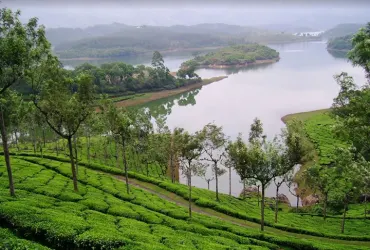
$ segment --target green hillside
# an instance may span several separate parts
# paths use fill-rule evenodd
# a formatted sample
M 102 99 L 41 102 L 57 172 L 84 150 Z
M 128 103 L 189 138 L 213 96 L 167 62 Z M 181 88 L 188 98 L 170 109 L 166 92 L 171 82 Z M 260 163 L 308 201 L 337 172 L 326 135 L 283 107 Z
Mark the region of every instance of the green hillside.
M 196 67 L 202 67 L 223 66 L 244 65 L 256 63 L 260 61 L 269 60 L 279 60 L 279 53 L 275 50 L 263 45 L 255 44 L 247 44 L 245 45 L 236 45 L 220 49 L 202 56 L 198 56 L 191 60 L 184 62 L 182 66 L 188 66 L 193 65 Z
M 352 49 L 352 42 L 351 40 L 353 36 L 353 34 L 351 35 L 346 35 L 348 36 L 334 38 L 329 40 L 327 44 L 327 48 L 328 50 L 341 51 L 348 51 Z
M 165 179 L 149 177 L 130 171 L 131 193 L 127 195 L 124 182 L 116 176 L 122 174 L 122 169 L 94 163 L 89 164 L 81 160 L 78 169 L 79 193 L 73 192 L 69 159 L 44 154 L 43 158 L 29 153 L 23 153 L 13 157 L 14 176 L 17 190 L 17 198 L 11 198 L 8 194 L 7 178 L 3 165 L 0 174 L 1 189 L 0 194 L 0 215 L 3 227 L 9 228 L 8 232 L 18 232 L 18 237 L 28 239 L 53 249 L 64 247 L 87 249 L 94 247 L 98 249 L 171 249 L 180 247 L 186 249 L 282 249 L 320 249 L 367 249 L 370 245 L 370 234 L 365 230 L 370 224 L 359 214 L 356 206 L 349 210 L 345 235 L 339 234 L 341 216 L 332 216 L 324 224 L 321 217 L 292 213 L 283 205 L 278 225 L 273 222 L 273 210 L 267 209 L 266 214 L 267 233 L 261 234 L 258 229 L 259 209 L 256 203 L 256 197 L 245 200 L 222 195 L 220 202 L 215 202 L 215 193 L 204 189 L 194 188 L 193 193 L 195 212 L 192 219 L 188 219 L 186 204 L 187 196 L 187 185 L 173 184 Z M 320 237 L 325 237 L 325 243 L 320 242 Z
M 329 115 L 329 109 L 325 109 L 323 110 L 319 110 L 288 115 L 283 118 L 284 122 L 286 122 L 294 118 L 298 119 L 303 121 L 307 135 L 314 145 L 319 159 L 319 163 L 325 165 L 330 165 L 333 161 L 334 153 L 336 148 L 346 146 L 347 144 L 336 137 L 333 130 L 335 123 L 334 119 Z
M 284 34 L 280 32 L 272 31 L 256 28 L 236 25 L 218 24 L 201 24 L 190 26 L 177 25 L 168 27 L 154 26 L 130 26 L 116 23 L 116 24 L 94 26 L 83 29 L 62 28 L 50 29 L 47 30 L 47 36 L 54 47 L 54 52 L 61 58 L 70 58 L 87 57 L 92 58 L 113 57 L 137 55 L 144 53 L 151 53 L 156 50 L 169 52 L 179 50 L 191 50 L 203 48 L 226 46 L 233 44 L 240 44 L 256 42 L 259 43 L 280 43 L 307 40 L 312 38 L 299 37 L 291 34 Z

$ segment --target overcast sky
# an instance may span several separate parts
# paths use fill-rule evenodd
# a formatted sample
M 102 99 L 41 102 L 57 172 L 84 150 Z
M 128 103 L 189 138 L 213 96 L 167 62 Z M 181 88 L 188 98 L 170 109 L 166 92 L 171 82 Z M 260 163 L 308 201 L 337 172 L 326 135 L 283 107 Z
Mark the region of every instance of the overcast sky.
M 1 6 L 22 10 L 22 19 L 26 20 L 31 17 L 37 16 L 42 24 L 49 28 L 54 27 L 85 27 L 97 24 L 106 24 L 117 22 L 132 25 L 161 25 L 165 26 L 179 24 L 190 25 L 200 23 L 221 23 L 236 24 L 248 26 L 275 25 L 297 25 L 319 29 L 327 29 L 339 23 L 364 23 L 370 20 L 370 1 L 360 0 L 343 1 L 339 0 L 323 0 L 319 1 L 311 0 L 264 0 L 257 1 L 245 0 L 226 0 L 222 1 L 214 0 L 183 0 L 176 4 L 172 1 L 162 1 L 124 0 L 118 1 L 86 0 L 2 0 Z

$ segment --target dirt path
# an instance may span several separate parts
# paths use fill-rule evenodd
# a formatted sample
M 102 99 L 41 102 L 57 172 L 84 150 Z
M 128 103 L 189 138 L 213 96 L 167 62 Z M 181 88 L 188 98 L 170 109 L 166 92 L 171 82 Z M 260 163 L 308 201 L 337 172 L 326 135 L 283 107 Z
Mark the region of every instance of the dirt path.
M 129 184 L 153 194 L 158 196 L 168 201 L 173 202 L 179 206 L 186 208 L 188 208 L 188 201 L 181 197 L 158 186 L 150 183 L 140 181 L 136 179 L 130 178 L 129 180 Z M 297 239 L 314 240 L 318 242 L 323 241 L 328 243 L 331 242 L 337 244 L 347 245 L 352 246 L 368 246 L 370 250 L 370 242 L 358 241 L 350 241 L 327 238 L 302 234 L 293 233 L 270 227 L 265 226 L 265 232 L 283 236 L 293 237 Z M 257 230 L 260 228 L 260 224 L 240 219 L 224 214 L 208 208 L 201 207 L 192 202 L 192 211 L 201 214 L 217 218 L 229 223 L 240 226 L 248 228 L 253 228 Z M 114 177 L 124 182 L 125 178 L 122 176 L 115 175 Z

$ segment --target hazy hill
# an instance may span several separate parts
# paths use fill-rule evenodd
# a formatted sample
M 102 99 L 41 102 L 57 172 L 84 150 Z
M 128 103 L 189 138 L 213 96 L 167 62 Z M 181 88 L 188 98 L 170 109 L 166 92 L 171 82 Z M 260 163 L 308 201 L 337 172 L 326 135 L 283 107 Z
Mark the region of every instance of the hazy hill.
M 359 29 L 365 26 L 365 24 L 349 23 L 345 23 L 347 24 L 340 24 L 324 32 L 323 37 L 328 38 L 342 37 L 356 33 Z
M 290 42 L 309 38 L 297 37 L 287 33 L 246 26 L 232 25 L 217 23 L 212 24 L 208 23 L 200 24 L 189 26 L 182 25 L 170 26 L 131 26 L 118 23 L 114 23 L 109 25 L 97 25 L 83 29 L 61 28 L 51 29 L 47 30 L 47 36 L 53 45 L 56 53 L 62 58 L 89 57 L 107 57 L 133 55 L 145 52 L 152 52 L 156 50 L 162 51 L 225 46 L 232 44 L 240 44 L 257 42 L 260 43 L 273 43 Z

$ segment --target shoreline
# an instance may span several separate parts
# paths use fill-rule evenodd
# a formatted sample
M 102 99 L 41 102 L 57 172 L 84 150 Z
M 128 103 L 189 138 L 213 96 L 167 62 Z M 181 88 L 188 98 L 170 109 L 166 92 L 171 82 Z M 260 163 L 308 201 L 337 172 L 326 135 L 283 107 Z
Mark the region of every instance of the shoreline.
M 144 95 L 139 97 L 117 102 L 115 104 L 119 107 L 127 107 L 139 105 L 153 101 L 169 97 L 175 95 L 191 91 L 192 90 L 200 88 L 203 86 L 216 82 L 220 81 L 226 78 L 228 78 L 228 76 L 217 76 L 219 77 L 214 77 L 206 79 L 203 79 L 201 82 L 193 84 L 183 87 L 171 90 L 165 90 L 156 92 L 152 92 L 144 93 Z
M 203 65 L 199 65 L 195 67 L 197 68 L 203 68 L 216 69 L 235 68 L 242 68 L 251 66 L 256 65 L 267 64 L 279 62 L 280 58 L 275 58 L 277 59 L 262 60 L 258 60 L 252 63 L 240 64 L 229 65 L 221 64 Z
M 307 115 L 318 112 L 323 112 L 328 111 L 331 109 L 329 108 L 323 108 L 325 109 L 320 109 L 308 111 L 299 112 L 297 113 L 293 113 L 285 115 L 284 116 L 280 118 L 283 123 L 285 124 L 294 117 L 298 116 Z M 304 120 L 306 119 L 302 119 L 300 120 Z
M 306 135 L 308 140 L 311 144 L 314 149 L 313 159 L 310 160 L 301 165 L 299 169 L 296 173 L 294 177 L 294 180 L 297 184 L 297 191 L 299 194 L 301 189 L 305 189 L 306 191 L 304 195 L 302 196 L 301 201 L 311 194 L 316 193 L 308 187 L 305 183 L 303 179 L 302 181 L 304 171 L 312 165 L 319 160 L 319 156 L 315 147 L 314 142 L 310 140 L 308 136 Z M 282 122 L 286 125 L 289 121 L 295 118 L 303 122 L 311 117 L 313 114 L 318 113 L 324 113 L 330 110 L 330 108 L 326 108 L 324 109 L 320 109 L 295 113 L 287 114 L 280 118 Z M 302 207 L 304 207 L 303 204 Z

